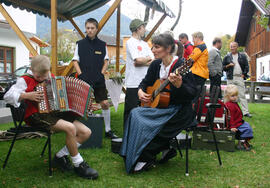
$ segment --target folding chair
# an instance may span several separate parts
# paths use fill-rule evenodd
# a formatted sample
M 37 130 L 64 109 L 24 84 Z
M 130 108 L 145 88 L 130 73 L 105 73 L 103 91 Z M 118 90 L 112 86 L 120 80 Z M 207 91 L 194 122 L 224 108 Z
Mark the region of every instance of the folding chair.
M 41 157 L 43 157 L 45 150 L 48 144 L 48 148 L 49 166 L 49 176 L 52 176 L 52 172 L 51 155 L 51 132 L 48 130 L 44 128 L 40 128 L 30 127 L 30 126 L 26 128 L 25 124 L 23 122 L 25 114 L 26 109 L 27 107 L 26 103 L 22 101 L 20 107 L 16 108 L 13 106 L 8 104 L 7 107 L 9 107 L 11 111 L 12 117 L 14 123 L 15 129 L 15 134 L 13 138 L 12 142 L 5 160 L 3 165 L 3 169 L 5 169 L 6 165 L 7 165 L 8 161 L 10 155 L 16 140 L 16 137 L 22 132 L 29 131 L 34 132 L 38 132 L 45 133 L 47 136 L 47 140 L 43 148 L 41 155 Z
M 221 105 L 217 102 L 219 94 L 219 87 L 214 86 L 210 97 L 210 103 L 205 104 L 205 95 L 206 91 L 206 87 L 203 87 L 198 100 L 194 105 L 194 109 L 197 115 L 196 119 L 198 123 L 198 125 L 193 127 L 189 127 L 185 129 L 186 133 L 186 171 L 185 175 L 189 177 L 189 160 L 188 151 L 189 147 L 187 143 L 188 143 L 188 136 L 190 132 L 196 130 L 199 124 L 200 125 L 202 114 L 202 110 L 203 112 L 204 104 L 206 106 L 207 110 L 205 121 L 206 122 L 203 122 L 208 124 L 213 136 L 214 141 L 220 165 L 222 165 L 222 164 L 217 143 L 216 138 L 214 131 L 214 127 L 213 123 L 216 111 L 216 109 L 221 107 Z M 182 157 L 182 154 L 178 141 L 176 141 L 177 147 L 181 157 Z M 177 139 L 176 136 L 174 139 L 178 140 Z

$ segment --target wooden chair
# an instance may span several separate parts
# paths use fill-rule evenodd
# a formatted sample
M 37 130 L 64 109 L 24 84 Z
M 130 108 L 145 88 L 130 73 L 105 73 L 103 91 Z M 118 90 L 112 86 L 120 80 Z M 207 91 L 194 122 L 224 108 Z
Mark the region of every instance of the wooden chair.
M 13 138 L 12 142 L 6 157 L 3 165 L 3 169 L 5 169 L 6 166 L 16 140 L 17 136 L 23 132 L 27 131 L 34 132 L 38 132 L 45 133 L 47 136 L 47 140 L 45 144 L 41 153 L 41 157 L 43 157 L 45 150 L 48 144 L 48 148 L 49 166 L 49 176 L 52 176 L 52 172 L 51 155 L 51 132 L 48 130 L 44 128 L 40 128 L 30 127 L 31 126 L 26 127 L 26 126 L 23 120 L 24 120 L 25 110 L 26 112 L 27 105 L 22 100 L 20 107 L 16 108 L 13 106 L 8 104 L 8 105 L 6 106 L 10 108 L 13 121 L 15 128 L 15 134 Z

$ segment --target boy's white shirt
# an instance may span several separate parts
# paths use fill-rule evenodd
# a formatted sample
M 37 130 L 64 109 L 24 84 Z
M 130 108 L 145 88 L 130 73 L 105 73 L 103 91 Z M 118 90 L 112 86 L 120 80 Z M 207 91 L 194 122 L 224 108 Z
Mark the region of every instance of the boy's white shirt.
M 75 47 L 74 55 L 72 60 L 76 60 L 76 61 L 80 62 L 80 58 L 78 52 L 78 44 L 76 44 L 76 49 Z M 104 60 L 109 60 L 108 52 L 107 45 L 105 48 L 106 52 L 105 57 L 104 55 Z
M 145 66 L 135 67 L 134 62 L 134 60 L 137 58 L 150 56 L 153 60 L 154 56 L 150 48 L 146 42 L 142 40 L 139 40 L 133 37 L 132 37 L 127 41 L 126 46 L 127 57 L 126 64 L 126 79 L 125 81 L 126 87 L 131 88 L 137 88 L 139 85 L 141 81 L 145 76 L 147 72 L 149 66 Z
M 20 103 L 19 98 L 22 93 L 25 93 L 25 91 L 27 88 L 27 84 L 24 79 L 25 78 L 20 77 L 18 78 L 17 79 L 16 84 L 12 85 L 12 86 L 7 92 L 4 96 L 4 98 L 5 102 L 14 106 L 15 107 L 19 107 L 20 105 Z M 32 71 L 29 68 L 27 72 L 27 73 L 31 75 L 33 75 Z

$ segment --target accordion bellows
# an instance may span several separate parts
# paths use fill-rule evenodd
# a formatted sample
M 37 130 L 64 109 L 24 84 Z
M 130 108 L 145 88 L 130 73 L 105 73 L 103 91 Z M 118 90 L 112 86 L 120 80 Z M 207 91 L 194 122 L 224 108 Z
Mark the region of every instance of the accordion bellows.
M 56 76 L 56 77 L 47 80 L 41 83 L 36 86 L 36 91 L 40 91 L 44 93 L 44 99 L 38 105 L 39 113 L 49 113 L 55 111 L 71 111 L 83 117 L 88 117 L 89 112 L 91 108 L 92 101 L 91 100 L 93 94 L 93 90 L 91 86 L 85 82 L 79 79 L 71 77 Z

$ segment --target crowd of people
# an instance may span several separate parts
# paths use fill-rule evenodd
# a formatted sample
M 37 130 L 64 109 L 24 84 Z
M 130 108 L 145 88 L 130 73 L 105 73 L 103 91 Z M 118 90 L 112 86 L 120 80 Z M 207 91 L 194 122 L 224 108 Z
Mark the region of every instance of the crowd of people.
M 220 38 L 214 38 L 213 47 L 208 51 L 202 32 L 196 32 L 192 34 L 193 45 L 189 40 L 188 35 L 184 33 L 179 35 L 179 40 L 175 40 L 169 32 L 157 35 L 152 38 L 152 49 L 143 39 L 146 31 L 145 27 L 146 23 L 138 19 L 133 19 L 129 27 L 132 35 L 126 44 L 127 55 L 125 81 L 126 91 L 123 120 L 124 135 L 120 154 L 124 159 L 127 173 L 134 173 L 147 170 L 157 163 L 157 154 L 161 152 L 162 156 L 158 163 L 164 163 L 177 155 L 176 151 L 170 144 L 170 140 L 180 133 L 185 128 L 196 125 L 193 105 L 197 100 L 206 81 L 209 77 L 211 83 L 210 90 L 215 86 L 220 86 L 222 73 L 226 71 L 228 87 L 225 92 L 226 105 L 232 115 L 230 120 L 231 130 L 239 135 L 239 149 L 249 150 L 251 146 L 248 141 L 253 137 L 251 126 L 241 118 L 244 116 L 251 117 L 245 97 L 244 79 L 248 76 L 249 69 L 247 57 L 237 51 L 238 45 L 235 41 L 230 44 L 230 52 L 222 59 L 220 53 L 222 42 Z M 43 93 L 35 91 L 35 85 L 53 76 L 50 72 L 50 61 L 46 56 L 38 55 L 32 59 L 30 70 L 18 80 L 4 96 L 6 102 L 18 107 L 23 99 L 28 105 L 24 121 L 31 126 L 41 126 L 54 131 L 60 131 L 66 134 L 65 146 L 55 154 L 53 162 L 64 171 L 74 170 L 79 176 L 90 179 L 98 179 L 98 172 L 89 166 L 78 151 L 78 147 L 90 137 L 92 131 L 77 119 L 79 118 L 66 112 L 62 113 L 39 114 L 36 105 L 43 97 Z M 106 43 L 97 37 L 98 23 L 93 17 L 85 21 L 86 37 L 77 42 L 73 60 L 73 64 L 79 78 L 91 85 L 94 89 L 95 101 L 101 105 L 105 126 L 105 136 L 109 138 L 118 138 L 111 129 L 110 120 L 110 112 L 104 75 L 108 66 L 108 52 Z M 141 103 L 148 104 L 153 102 L 153 94 L 148 92 L 148 88 L 154 85 L 158 80 L 168 84 L 163 90 L 167 93 L 167 106 L 162 108 L 139 107 Z M 187 61 L 192 63 L 189 73 L 183 76 L 178 73 L 179 67 L 184 66 Z M 237 104 L 238 94 L 242 110 Z M 222 98 L 221 91 L 219 97 Z

